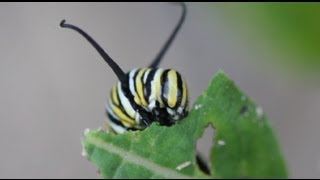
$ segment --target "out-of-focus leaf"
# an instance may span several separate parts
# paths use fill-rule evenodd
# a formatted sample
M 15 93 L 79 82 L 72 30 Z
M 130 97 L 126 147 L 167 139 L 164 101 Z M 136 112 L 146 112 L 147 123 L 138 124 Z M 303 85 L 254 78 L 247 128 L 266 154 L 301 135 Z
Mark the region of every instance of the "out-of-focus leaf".
M 246 42 L 251 45 L 253 52 L 258 51 L 258 54 L 270 58 L 270 62 L 279 63 L 290 69 L 298 69 L 302 71 L 319 71 L 320 67 L 320 38 L 319 34 L 320 30 L 320 25 L 319 21 L 320 17 L 320 3 L 282 3 L 276 2 L 274 3 L 213 3 L 212 8 L 215 12 L 219 12 L 223 20 L 234 29 L 229 31 L 236 33 L 236 36 L 242 38 L 241 40 Z

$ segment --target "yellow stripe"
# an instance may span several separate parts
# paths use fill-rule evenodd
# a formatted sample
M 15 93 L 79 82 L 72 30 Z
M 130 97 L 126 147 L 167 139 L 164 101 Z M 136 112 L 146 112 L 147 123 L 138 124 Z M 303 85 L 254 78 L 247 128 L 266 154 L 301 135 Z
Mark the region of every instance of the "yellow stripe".
M 118 106 L 119 106 L 119 100 L 117 94 L 117 84 L 115 84 L 112 89 L 112 99 L 114 103 Z
M 160 73 L 159 76 L 155 77 L 157 76 L 154 76 L 155 86 L 155 90 L 154 92 L 160 96 L 157 99 L 159 103 L 160 107 L 164 107 L 165 106 L 162 100 L 161 96 L 162 92 L 161 93 L 162 88 L 161 83 L 161 78 L 163 74 L 163 70 L 161 69 L 157 70 L 161 72 Z
M 186 82 L 182 79 L 183 83 L 183 87 L 181 88 L 183 88 L 182 103 L 183 106 L 186 106 L 187 96 L 188 93 L 187 88 Z
M 147 77 L 151 70 L 150 68 L 147 68 L 146 72 L 144 74 L 145 77 L 143 77 L 143 83 L 146 84 Z
M 137 104 L 141 106 L 142 104 L 138 96 L 136 96 L 138 95 L 134 96 L 134 100 Z
M 141 77 L 143 74 L 147 69 L 148 68 L 144 68 L 140 70 L 139 69 L 138 75 L 137 75 L 135 80 L 136 90 L 142 104 L 142 105 L 146 107 L 148 105 L 144 97 L 144 93 L 143 82 L 141 81 Z M 137 100 L 136 103 L 138 103 Z
M 177 88 L 177 75 L 175 71 L 174 70 L 170 70 L 168 73 L 168 78 L 169 82 L 168 82 L 169 87 L 167 88 L 169 88 L 168 97 L 168 103 L 169 107 L 173 108 L 177 102 L 178 89 Z
M 130 118 L 121 111 L 120 108 L 119 108 L 116 106 L 112 105 L 112 109 L 114 112 L 119 118 L 124 125 L 128 127 L 132 127 L 135 123 L 135 121 L 134 120 Z

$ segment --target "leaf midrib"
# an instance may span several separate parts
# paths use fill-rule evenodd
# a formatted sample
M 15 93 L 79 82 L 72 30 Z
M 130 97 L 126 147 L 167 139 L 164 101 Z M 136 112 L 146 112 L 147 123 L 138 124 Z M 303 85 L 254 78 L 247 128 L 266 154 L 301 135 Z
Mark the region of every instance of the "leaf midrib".
M 102 140 L 98 138 L 88 136 L 86 142 L 92 144 L 97 148 L 103 149 L 104 151 L 116 154 L 124 159 L 124 160 L 134 164 L 136 164 L 145 168 L 156 174 L 158 174 L 165 177 L 165 178 L 174 179 L 189 179 L 193 178 L 191 176 L 187 176 L 155 163 L 147 159 L 132 152 L 126 151 L 123 149 L 113 145 L 113 144 L 105 142 Z

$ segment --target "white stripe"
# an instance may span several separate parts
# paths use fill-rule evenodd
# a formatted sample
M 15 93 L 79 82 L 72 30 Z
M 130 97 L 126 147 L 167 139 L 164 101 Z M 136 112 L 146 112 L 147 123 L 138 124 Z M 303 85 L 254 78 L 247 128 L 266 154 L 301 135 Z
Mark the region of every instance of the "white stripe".
M 166 108 L 166 109 L 169 114 L 173 116 L 174 115 L 177 113 L 169 107 Z
M 140 120 L 141 117 L 139 113 L 136 113 L 135 119 L 136 123 L 135 127 L 140 125 L 141 121 Z
M 107 117 L 109 124 L 114 131 L 119 134 L 121 134 L 125 132 L 126 130 L 125 128 L 121 126 L 116 124 L 109 119 Z M 122 124 L 118 117 L 118 116 L 115 115 L 111 107 L 111 103 L 112 103 L 110 99 L 109 103 L 109 107 L 108 104 L 106 108 L 107 110 L 107 111 L 111 116 Z
M 125 128 L 116 124 L 109 119 L 107 117 L 108 121 L 108 122 L 111 127 L 116 133 L 121 134 L 125 132 L 126 130 Z M 121 122 L 117 116 L 116 116 L 111 108 L 111 105 L 110 104 L 112 103 L 110 99 L 109 104 L 109 106 L 107 103 L 106 108 L 108 113 L 115 119 L 121 123 Z
M 153 78 L 151 82 L 151 92 L 149 98 L 149 102 L 155 101 L 159 99 L 157 98 L 160 98 L 161 92 L 161 88 L 158 89 L 156 87 L 156 83 L 160 83 L 160 78 L 163 71 L 163 69 L 159 68 L 161 69 L 158 69 L 156 73 L 155 73 Z M 160 93 L 158 90 L 160 89 Z M 162 105 L 160 102 L 160 106 Z
M 126 129 L 118 125 L 113 123 L 113 122 L 109 120 L 109 123 L 112 128 L 117 134 L 121 134 L 127 131 L 126 130 Z
M 136 96 L 135 87 L 134 89 L 135 85 L 135 80 L 133 79 L 134 77 L 134 75 L 137 70 L 138 69 L 134 69 L 130 71 L 129 76 L 129 87 L 131 92 L 133 96 Z
M 118 116 L 115 115 L 111 107 L 113 106 L 111 106 L 112 102 L 110 100 L 109 102 L 109 106 L 107 106 L 107 110 L 108 112 L 112 117 L 120 122 L 121 122 Z
M 124 109 L 129 116 L 133 119 L 135 119 L 136 113 L 136 112 L 131 105 L 130 102 L 124 94 L 123 94 L 121 86 L 121 82 L 119 80 L 118 85 L 118 92 L 121 103 Z
M 156 106 L 156 101 L 154 100 L 150 102 L 148 106 L 149 110 L 152 111 Z
M 151 70 L 149 67 L 149 70 L 148 68 L 144 74 L 143 81 L 144 87 L 145 87 L 148 75 Z

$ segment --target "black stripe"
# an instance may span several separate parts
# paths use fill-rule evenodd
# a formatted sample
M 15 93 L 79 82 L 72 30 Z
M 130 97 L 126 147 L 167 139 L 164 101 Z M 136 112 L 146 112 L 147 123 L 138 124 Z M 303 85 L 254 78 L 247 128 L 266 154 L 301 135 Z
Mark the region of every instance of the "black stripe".
M 166 107 L 168 107 L 168 100 L 166 96 L 168 95 L 168 73 L 170 70 L 171 69 L 167 69 L 162 73 L 161 78 L 161 97 L 163 102 Z
M 132 128 L 129 127 L 125 129 L 128 131 L 134 131 L 139 130 L 139 129 L 131 127 Z
M 121 101 L 120 96 L 118 90 L 119 92 L 118 83 L 117 85 L 117 92 L 116 90 L 117 97 L 119 101 L 119 106 L 117 106 L 124 114 L 128 117 L 130 117 L 125 110 Z M 119 90 L 122 91 L 122 89 Z M 116 106 L 115 104 L 114 105 Z
M 152 88 L 151 87 L 151 82 L 154 78 L 155 74 L 156 73 L 158 69 L 156 68 L 155 68 L 151 70 L 148 75 L 146 82 L 145 88 L 146 92 L 145 95 L 145 99 L 146 99 L 148 103 L 150 103 L 149 100 L 149 96 L 150 98 Z
M 140 79 L 140 80 L 142 84 L 142 88 L 143 94 L 144 97 L 143 97 L 146 101 L 148 104 L 149 104 L 148 98 L 147 100 L 146 98 L 146 94 L 145 96 L 146 92 L 145 90 L 146 86 L 146 85 L 143 80 L 144 78 L 145 73 L 149 70 L 147 68 L 143 73 Z
M 181 105 L 182 101 L 183 87 L 182 85 L 183 81 L 182 83 L 182 78 L 180 74 L 176 71 L 175 72 L 177 76 L 177 89 L 178 87 L 177 94 L 177 101 L 175 106 L 173 107 L 176 109 Z
M 136 94 L 139 94 L 137 93 L 136 84 L 136 77 L 141 69 L 137 69 L 133 77 L 134 87 L 134 91 L 135 89 Z
M 121 102 L 120 96 L 118 92 L 118 83 L 116 88 L 116 95 L 119 103 L 119 108 L 122 109 L 122 103 Z M 118 82 L 119 83 L 119 82 Z
M 126 98 L 130 101 L 129 102 L 135 111 L 139 108 L 136 107 L 139 106 L 135 103 L 133 94 L 131 92 L 129 86 L 126 86 L 126 84 L 129 84 L 129 78 L 130 80 L 129 74 L 130 73 L 128 73 L 124 81 L 125 81 L 125 83 L 121 83 L 121 89 Z M 130 117 L 132 116 L 127 116 Z
M 138 81 L 140 80 L 142 85 L 143 96 L 145 97 L 145 92 L 144 91 L 145 85 L 143 81 L 143 77 L 147 70 L 146 71 L 145 70 Z M 140 100 L 142 99 L 137 91 L 137 90 L 136 86 L 138 82 L 136 81 L 135 81 L 135 85 L 134 85 L 136 93 L 136 97 L 137 95 Z M 135 75 L 134 81 L 135 80 L 136 80 L 136 77 L 139 72 L 140 74 L 140 70 L 141 71 L 144 69 L 139 69 Z
M 130 90 L 129 85 L 128 87 L 129 83 L 129 73 L 126 74 L 125 82 L 123 84 L 121 81 L 121 86 L 120 86 L 121 88 L 120 89 L 117 87 L 118 90 L 122 91 L 123 94 L 128 98 L 131 105 L 133 106 L 134 110 L 136 110 L 133 104 L 131 103 L 134 103 L 135 104 L 133 100 L 127 97 L 130 95 L 132 96 L 129 97 L 133 97 L 131 93 Z M 120 96 L 117 90 L 117 95 L 119 102 L 119 106 L 118 106 L 121 111 L 128 117 L 129 117 L 129 118 L 134 120 L 134 117 L 131 117 L 126 111 L 124 107 L 120 98 Z M 128 93 L 129 95 L 127 95 Z

